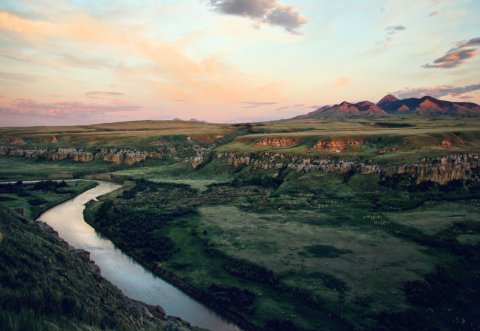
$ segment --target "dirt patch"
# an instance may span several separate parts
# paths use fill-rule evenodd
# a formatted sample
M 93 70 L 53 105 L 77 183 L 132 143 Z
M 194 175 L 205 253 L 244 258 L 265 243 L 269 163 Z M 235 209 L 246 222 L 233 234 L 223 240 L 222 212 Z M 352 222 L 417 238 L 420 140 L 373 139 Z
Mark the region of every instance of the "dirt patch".
M 57 179 L 70 179 L 74 178 L 73 174 L 69 173 L 60 173 L 56 174 L 52 174 L 48 175 L 48 179 L 56 180 Z
M 112 175 L 109 173 L 102 173 L 100 174 L 87 175 L 83 178 L 90 180 L 103 180 L 108 181 L 112 180 Z

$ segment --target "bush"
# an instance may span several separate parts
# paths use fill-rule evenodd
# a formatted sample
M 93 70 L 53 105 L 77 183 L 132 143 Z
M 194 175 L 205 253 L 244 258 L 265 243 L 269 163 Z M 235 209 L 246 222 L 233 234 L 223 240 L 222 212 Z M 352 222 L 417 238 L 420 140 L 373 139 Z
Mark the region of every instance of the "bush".
M 35 206 L 42 205 L 48 203 L 48 201 L 44 199 L 40 198 L 31 198 L 33 199 L 29 199 L 28 202 L 30 205 Z
M 277 280 L 272 271 L 267 269 L 264 267 L 256 265 L 248 261 L 242 260 L 232 260 L 224 265 L 224 269 L 228 272 L 243 279 L 260 283 L 276 283 Z
M 256 295 L 248 290 L 235 287 L 224 287 L 213 284 L 208 287 L 208 292 L 210 296 L 214 299 L 216 303 L 221 305 L 226 308 L 235 311 L 239 310 L 242 311 L 252 311 L 253 308 L 251 307 L 255 301 Z

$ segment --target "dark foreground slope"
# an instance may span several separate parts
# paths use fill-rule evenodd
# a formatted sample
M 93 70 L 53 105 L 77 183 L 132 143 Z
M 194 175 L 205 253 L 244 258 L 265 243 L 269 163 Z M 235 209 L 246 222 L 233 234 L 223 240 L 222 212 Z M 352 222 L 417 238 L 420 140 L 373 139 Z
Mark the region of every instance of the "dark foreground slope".
M 173 330 L 187 330 L 191 328 L 177 320 L 166 317 L 160 308 L 150 307 L 125 297 L 120 290 L 101 277 L 98 268 L 90 260 L 87 252 L 71 248 L 57 236 L 51 228 L 44 224 L 35 222 L 20 216 L 0 203 L 0 329 L 5 330 L 94 330 L 101 329 L 124 330 L 162 330 L 168 327 Z M 62 194 L 57 194 L 57 200 L 61 200 Z

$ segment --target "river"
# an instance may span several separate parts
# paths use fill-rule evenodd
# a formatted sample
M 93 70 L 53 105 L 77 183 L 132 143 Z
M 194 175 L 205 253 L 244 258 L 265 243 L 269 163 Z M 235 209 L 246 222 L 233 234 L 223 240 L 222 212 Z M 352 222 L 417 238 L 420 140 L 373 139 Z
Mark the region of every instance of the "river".
M 45 222 L 58 232 L 60 237 L 67 241 L 71 246 L 88 251 L 92 260 L 100 267 L 102 276 L 121 289 L 124 294 L 131 298 L 148 304 L 161 306 L 167 314 L 179 317 L 195 326 L 217 331 L 236 331 L 240 329 L 180 290 L 150 272 L 121 251 L 108 239 L 100 235 L 84 220 L 83 211 L 87 202 L 100 196 L 111 192 L 121 186 L 108 182 L 99 182 L 99 185 L 79 195 L 73 199 L 58 205 L 44 212 L 38 219 Z

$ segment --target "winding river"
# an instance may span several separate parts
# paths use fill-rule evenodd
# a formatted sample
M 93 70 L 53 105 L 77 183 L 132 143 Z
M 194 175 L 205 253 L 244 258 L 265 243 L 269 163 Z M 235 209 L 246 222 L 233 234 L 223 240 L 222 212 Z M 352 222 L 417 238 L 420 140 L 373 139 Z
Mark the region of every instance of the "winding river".
M 87 202 L 100 196 L 111 192 L 121 186 L 108 182 L 99 182 L 98 186 L 87 191 L 70 200 L 56 206 L 43 213 L 38 219 L 48 224 L 59 233 L 59 236 L 69 243 L 72 247 L 83 249 L 90 252 L 90 258 L 101 268 L 101 275 L 122 290 L 124 294 L 131 298 L 148 304 L 161 306 L 167 314 L 179 317 L 195 326 L 217 331 L 236 331 L 240 329 L 178 289 L 144 268 L 120 250 L 108 239 L 99 235 L 91 226 L 84 221 L 83 211 Z

